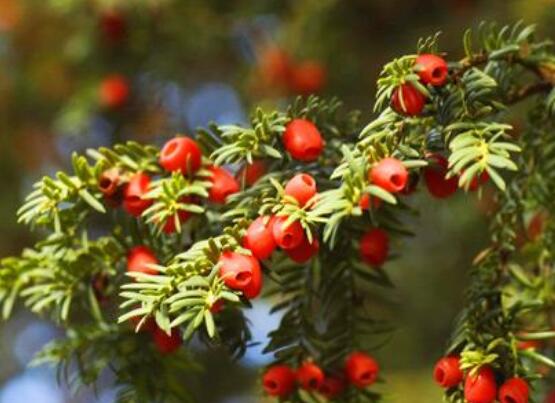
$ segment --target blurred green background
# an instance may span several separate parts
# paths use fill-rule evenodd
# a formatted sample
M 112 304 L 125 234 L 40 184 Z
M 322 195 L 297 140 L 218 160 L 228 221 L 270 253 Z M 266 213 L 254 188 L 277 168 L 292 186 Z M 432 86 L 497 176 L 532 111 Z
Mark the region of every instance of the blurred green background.
M 16 253 L 33 241 L 33 235 L 15 222 L 15 212 L 34 180 L 67 166 L 71 152 L 131 139 L 159 144 L 176 133 L 185 133 L 208 122 L 241 123 L 256 104 L 273 107 L 283 106 L 297 93 L 314 93 L 339 96 L 349 108 L 361 108 L 366 119 L 370 120 L 376 79 L 382 64 L 396 56 L 414 51 L 418 38 L 442 31 L 440 46 L 453 60 L 461 55 L 461 39 L 464 29 L 485 20 L 538 22 L 542 35 L 554 36 L 555 0 L 259 0 L 253 1 L 179 0 L 0 0 L 0 174 L 5 188 L 0 193 L 0 248 L 2 256 Z M 403 256 L 387 266 L 398 286 L 391 314 L 398 328 L 389 344 L 378 353 L 388 383 L 382 387 L 387 402 L 429 403 L 441 401 L 440 393 L 431 380 L 431 366 L 444 349 L 454 317 L 461 307 L 466 271 L 473 256 L 487 242 L 488 191 L 481 199 L 460 195 L 448 201 L 431 204 L 426 192 L 417 192 L 410 203 L 422 212 L 419 217 L 406 217 L 417 236 L 397 247 Z M 97 394 L 83 389 L 76 394 L 56 385 L 53 371 L 45 368 L 25 369 L 30 357 L 45 341 L 60 334 L 59 330 L 22 312 L 0 329 L 0 403 L 113 402 L 108 374 Z M 240 363 L 229 363 L 220 352 L 199 351 L 207 371 L 189 381 L 202 402 L 257 402 L 257 367 L 269 359 L 252 350 Z M 122 76 L 130 92 L 119 106 L 109 106 L 101 94 L 106 77 Z M 251 313 L 256 340 L 261 341 L 278 320 L 268 316 L 264 302 Z M 284 67 L 294 75 L 284 80 Z

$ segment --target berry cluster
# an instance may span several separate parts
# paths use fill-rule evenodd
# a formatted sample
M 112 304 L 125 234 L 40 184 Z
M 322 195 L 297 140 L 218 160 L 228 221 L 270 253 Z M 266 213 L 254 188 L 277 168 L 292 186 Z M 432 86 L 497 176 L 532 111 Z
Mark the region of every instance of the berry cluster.
M 414 69 L 418 75 L 422 84 L 437 87 L 443 86 L 446 82 L 448 77 L 448 67 L 446 61 L 442 58 L 436 55 L 430 54 L 423 54 L 416 57 Z M 404 83 L 394 90 L 391 100 L 391 106 L 397 113 L 409 116 L 416 116 L 421 114 L 424 108 L 426 101 L 425 95 L 411 83 Z
M 301 364 L 296 371 L 288 365 L 280 364 L 269 367 L 264 374 L 262 378 L 263 387 L 268 395 L 276 397 L 285 398 L 291 395 L 297 386 L 305 390 L 318 393 L 328 400 L 332 400 L 340 396 L 349 385 L 359 389 L 367 388 L 376 382 L 379 372 L 379 366 L 375 359 L 362 352 L 353 352 L 346 358 L 343 370 L 327 374 L 321 367 L 311 361 L 306 361 Z
M 326 71 L 324 67 L 320 62 L 313 60 L 305 60 L 297 63 L 285 50 L 275 47 L 269 47 L 261 53 L 260 62 L 260 72 L 264 82 L 267 86 L 285 90 L 293 94 L 308 95 L 319 91 L 326 85 Z
M 460 366 L 460 357 L 456 356 L 449 356 L 441 358 L 437 363 L 434 370 L 434 379 L 442 388 L 452 388 L 457 387 L 464 382 L 464 397 L 468 403 L 494 403 L 497 398 L 500 403 L 529 403 L 529 384 L 524 380 L 517 377 L 506 379 L 498 389 L 498 377 L 491 367 L 487 365 L 481 367 L 465 375 Z

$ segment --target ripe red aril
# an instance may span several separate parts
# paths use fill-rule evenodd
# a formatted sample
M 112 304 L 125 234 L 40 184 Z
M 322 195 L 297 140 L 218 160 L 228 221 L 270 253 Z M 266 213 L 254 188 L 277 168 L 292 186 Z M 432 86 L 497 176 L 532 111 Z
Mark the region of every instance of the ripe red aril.
M 499 403 L 528 403 L 530 391 L 529 390 L 529 386 L 527 382 L 520 378 L 512 378 L 505 381 L 505 382 L 501 387 L 499 391 Z
M 312 362 L 305 362 L 298 368 L 296 376 L 297 376 L 297 380 L 301 387 L 306 390 L 312 390 L 316 391 L 321 387 L 324 381 L 324 373 L 320 367 Z
M 275 218 L 272 228 L 274 239 L 277 245 L 283 249 L 292 249 L 300 245 L 305 236 L 304 231 L 299 221 L 294 221 L 286 226 L 288 218 L 287 216 L 280 216 Z
M 292 393 L 295 387 L 296 377 L 295 373 L 289 366 L 283 365 L 274 365 L 267 369 L 262 378 L 262 382 L 264 389 L 268 395 L 278 397 L 286 397 Z
M 170 354 L 176 351 L 180 348 L 182 344 L 182 340 L 181 333 L 178 328 L 171 329 L 171 334 L 169 335 L 164 331 L 157 326 L 152 332 L 153 341 L 156 347 L 161 354 Z
M 291 196 L 296 199 L 301 207 L 305 205 L 317 192 L 316 182 L 312 176 L 307 174 L 302 173 L 296 175 L 291 179 L 287 183 L 285 187 L 285 194 Z
M 213 166 L 209 168 L 212 174 L 211 180 L 212 184 L 211 188 L 209 190 L 209 200 L 220 205 L 226 203 L 227 197 L 239 191 L 240 187 L 236 179 L 226 170 L 220 167 Z
M 421 114 L 425 105 L 426 99 L 424 95 L 412 85 L 407 83 L 408 84 L 403 84 L 394 90 L 391 100 L 391 106 L 397 113 L 409 116 L 416 116 Z
M 387 233 L 381 229 L 375 228 L 365 233 L 360 240 L 359 249 L 362 260 L 368 264 L 375 266 L 380 266 L 386 261 L 389 251 L 389 237 Z
M 431 164 L 424 168 L 423 174 L 426 186 L 431 195 L 437 198 L 447 198 L 456 192 L 458 187 L 458 178 L 455 176 L 448 179 L 446 177 L 448 170 L 448 162 L 446 158 L 439 154 L 434 154 L 429 157 Z
M 285 252 L 293 261 L 300 264 L 305 263 L 311 259 L 314 255 L 318 253 L 319 249 L 319 243 L 318 239 L 314 238 L 311 244 L 306 236 L 304 237 L 301 243 L 297 247 L 290 249 L 286 249 Z
M 158 270 L 148 266 L 151 264 L 158 264 L 159 262 L 154 253 L 151 249 L 143 245 L 133 247 L 128 253 L 127 256 L 127 271 L 134 272 L 139 272 L 152 275 L 158 274 Z
M 490 366 L 481 367 L 476 374 L 467 376 L 464 387 L 464 395 L 468 403 L 491 403 L 495 401 L 497 393 L 497 387 L 494 373 Z
M 429 84 L 433 86 L 440 86 L 444 85 L 448 77 L 448 67 L 446 62 L 442 57 L 432 54 L 422 54 L 417 57 L 415 63 L 415 69 L 421 80 L 424 84 Z
M 292 92 L 303 95 L 309 95 L 320 91 L 324 86 L 326 82 L 326 70 L 320 62 L 309 60 L 302 62 L 293 68 L 291 76 L 290 85 Z
M 265 217 L 259 217 L 251 223 L 247 231 L 247 233 L 244 239 L 244 246 L 250 250 L 256 258 L 263 260 L 269 258 L 277 246 L 273 234 L 273 218 Z
M 357 388 L 365 388 L 376 382 L 379 371 L 379 364 L 370 356 L 363 352 L 353 352 L 346 358 L 345 371 L 347 380 Z
M 370 170 L 368 179 L 374 184 L 389 192 L 394 193 L 402 191 L 405 187 L 407 183 L 409 174 L 402 162 L 395 158 L 389 157 L 383 159 L 374 165 Z
M 335 376 L 326 376 L 318 392 L 323 395 L 326 399 L 331 400 L 335 399 L 338 396 L 344 391 L 346 386 L 345 382 L 342 378 Z
M 195 173 L 201 167 L 202 157 L 202 152 L 196 141 L 188 137 L 176 137 L 166 142 L 160 152 L 159 163 L 168 172 L 180 171 L 184 175 L 189 175 Z
M 435 367 L 433 375 L 436 382 L 441 386 L 445 388 L 450 388 L 455 386 L 461 383 L 463 379 L 464 375 L 460 367 L 460 358 L 457 356 L 448 356 L 440 359 L 437 363 Z
M 324 143 L 321 135 L 317 127 L 311 122 L 305 119 L 292 119 L 286 126 L 286 129 L 282 138 L 285 148 L 294 159 L 307 162 L 317 160 L 324 148 Z
M 235 252 L 227 251 L 222 253 L 219 259 L 220 269 L 219 274 L 228 288 L 245 292 L 244 291 L 250 287 L 252 282 L 255 281 L 261 269 L 257 259 L 253 257 Z
M 128 213 L 136 217 L 140 216 L 146 209 L 152 205 L 153 200 L 143 198 L 148 193 L 150 184 L 150 177 L 143 173 L 137 173 L 131 177 L 124 189 L 124 196 L 123 207 Z
M 128 81 L 123 75 L 118 74 L 114 74 L 102 79 L 99 90 L 99 100 L 101 105 L 108 108 L 118 108 L 124 105 L 128 100 L 130 92 L 130 89 Z

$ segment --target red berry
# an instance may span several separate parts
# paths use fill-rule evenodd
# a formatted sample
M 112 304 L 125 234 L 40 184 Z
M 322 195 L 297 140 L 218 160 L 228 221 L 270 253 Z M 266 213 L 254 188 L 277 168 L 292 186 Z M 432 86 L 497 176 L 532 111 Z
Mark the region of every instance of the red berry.
M 460 367 L 460 358 L 456 356 L 448 356 L 440 359 L 437 363 L 434 370 L 434 378 L 437 383 L 441 386 L 445 388 L 450 388 L 455 386 L 462 382 L 464 375 Z
M 407 170 L 400 160 L 390 157 L 383 159 L 373 166 L 369 173 L 369 180 L 374 184 L 389 192 L 394 193 L 402 191 L 405 187 L 407 183 L 409 174 Z
M 260 271 L 260 266 L 256 258 L 235 252 L 227 251 L 220 256 L 219 261 L 221 265 L 219 273 L 225 284 L 231 289 L 243 291 L 253 282 L 253 277 L 256 277 L 257 271 Z
M 253 299 L 259 296 L 262 290 L 263 282 L 263 277 L 262 270 L 259 264 L 255 257 L 251 257 L 249 258 L 257 264 L 253 264 L 251 281 L 242 291 L 245 298 L 249 299 Z
M 415 66 L 418 74 L 421 80 L 424 84 L 429 84 L 433 86 L 441 86 L 445 84 L 448 76 L 448 67 L 446 61 L 441 57 L 431 54 L 422 54 L 416 58 Z
M 550 392 L 546 398 L 545 403 L 555 403 L 555 390 L 554 390 Z
M 210 307 L 210 309 L 209 309 L 212 314 L 216 314 L 220 313 L 223 309 L 225 304 L 225 301 L 221 299 L 217 299 Z
M 326 80 L 326 70 L 321 63 L 314 61 L 304 61 L 292 69 L 290 88 L 295 94 L 308 95 L 318 92 L 325 86 Z
M 382 202 L 383 201 L 379 198 L 372 196 L 367 193 L 364 193 L 359 200 L 359 207 L 364 210 L 373 209 L 377 209 L 381 206 Z
M 156 346 L 160 353 L 165 354 L 170 354 L 174 352 L 179 349 L 182 344 L 182 340 L 181 333 L 178 328 L 171 329 L 171 335 L 166 334 L 166 332 L 161 329 L 157 326 L 152 333 L 153 340 Z
M 499 399 L 500 403 L 529 403 L 529 387 L 527 382 L 520 378 L 511 378 L 506 381 L 501 387 L 499 391 Z
M 389 250 L 389 236 L 385 231 L 376 228 L 371 230 L 364 234 L 360 240 L 359 248 L 361 257 L 363 261 L 373 266 L 380 266 L 386 261 Z
M 477 374 L 473 376 L 467 376 L 464 387 L 464 395 L 468 403 L 491 403 L 495 401 L 497 393 L 497 389 L 495 377 L 493 370 L 489 366 L 485 366 L 480 368 Z
M 244 246 L 250 250 L 256 258 L 263 260 L 269 258 L 277 246 L 274 238 L 272 229 L 273 223 L 273 219 L 268 219 L 268 217 L 259 217 L 250 224 L 246 234 Z
M 301 244 L 305 236 L 304 231 L 299 221 L 294 221 L 286 227 L 285 225 L 288 218 L 287 216 L 280 216 L 275 218 L 272 228 L 274 239 L 277 245 L 283 249 L 293 249 Z
M 154 253 L 151 249 L 145 246 L 141 245 L 133 247 L 128 253 L 127 256 L 127 271 L 134 272 L 141 272 L 147 274 L 154 275 L 158 273 L 158 270 L 147 266 L 150 264 L 158 264 L 159 262 Z
M 344 390 L 346 385 L 345 386 L 345 381 L 341 378 L 330 376 L 332 377 L 325 377 L 325 378 L 318 392 L 323 395 L 326 399 L 331 400 L 335 398 L 341 394 Z
M 112 108 L 117 108 L 123 106 L 128 100 L 130 91 L 127 79 L 123 75 L 114 74 L 103 79 L 100 85 L 99 94 L 100 103 L 105 107 Z
M 298 368 L 296 376 L 297 376 L 297 380 L 301 387 L 306 390 L 318 390 L 322 386 L 324 379 L 324 373 L 320 367 L 315 364 L 311 362 L 305 362 Z
M 394 90 L 391 100 L 391 106 L 397 113 L 409 116 L 415 116 L 420 114 L 424 107 L 426 100 L 425 96 L 411 84 L 404 84 Z
M 125 37 L 127 29 L 126 26 L 126 22 L 122 14 L 114 10 L 103 13 L 100 18 L 100 28 L 103 35 L 106 40 L 113 43 L 121 42 Z
M 475 176 L 472 180 L 470 184 L 469 189 L 471 191 L 476 191 L 481 185 L 486 183 L 489 179 L 489 175 L 487 171 L 483 171 L 479 176 Z
M 121 184 L 122 180 L 120 171 L 116 168 L 112 168 L 103 172 L 100 176 L 98 180 L 98 187 L 108 205 L 112 207 L 118 207 L 122 200 L 123 194 Z
M 265 50 L 262 54 L 260 60 L 260 69 L 266 85 L 273 86 L 285 86 L 289 81 L 291 74 L 291 69 L 292 63 L 289 54 L 285 51 L 276 47 L 272 47 Z
M 345 368 L 347 378 L 349 382 L 358 388 L 365 388 L 373 384 L 377 379 L 379 371 L 379 365 L 372 357 L 362 352 L 352 352 L 347 358 Z
M 291 179 L 286 183 L 285 189 L 285 194 L 291 196 L 297 200 L 301 207 L 305 205 L 317 192 L 316 182 L 312 176 L 307 174 L 297 174 Z
M 541 341 L 537 340 L 528 340 L 526 341 L 518 341 L 517 344 L 517 348 L 521 350 L 536 349 L 538 349 L 542 347 L 542 345 Z
M 448 163 L 447 159 L 441 155 L 437 154 L 433 154 L 430 159 L 436 164 L 425 167 L 423 174 L 425 182 L 428 190 L 431 195 L 437 198 L 447 198 L 456 192 L 458 187 L 458 178 L 454 177 L 447 179 L 446 178 Z
M 316 126 L 311 122 L 305 119 L 294 119 L 287 124 L 282 140 L 286 149 L 294 159 L 307 162 L 317 160 L 323 150 L 324 144 L 322 137 Z
M 260 160 L 255 160 L 252 164 L 248 164 L 243 167 L 238 173 L 237 178 L 240 182 L 244 181 L 247 186 L 251 186 L 255 184 L 260 178 L 266 174 L 266 166 L 265 162 Z
M 143 198 L 145 194 L 149 191 L 150 179 L 148 175 L 141 173 L 137 173 L 131 177 L 124 190 L 124 198 L 123 205 L 125 210 L 130 214 L 136 217 L 140 216 L 146 209 L 152 205 L 153 200 Z
M 289 367 L 285 365 L 274 365 L 266 370 L 263 376 L 262 381 L 264 389 L 269 396 L 286 397 L 294 391 L 296 378 L 294 371 Z
M 319 249 L 319 241 L 315 238 L 311 244 L 309 242 L 307 237 L 303 237 L 302 241 L 297 247 L 290 249 L 285 250 L 285 253 L 294 261 L 301 264 L 306 262 L 310 260 L 314 255 L 318 253 Z
M 171 234 L 175 232 L 177 228 L 176 229 L 175 215 L 174 215 L 167 218 L 163 228 L 163 232 L 167 234 Z M 180 224 L 184 223 L 192 216 L 191 212 L 184 210 L 178 210 L 177 213 L 177 218 Z M 180 199 L 180 203 L 188 204 L 193 202 L 193 198 L 184 196 Z
M 200 168 L 202 159 L 202 152 L 197 143 L 192 139 L 188 137 L 176 137 L 165 143 L 160 152 L 159 163 L 168 172 L 180 171 L 184 175 L 195 173 Z
M 150 332 L 154 331 L 157 327 L 155 320 L 151 317 L 148 317 L 143 323 L 138 331 L 143 332 Z M 131 323 L 134 330 L 135 330 L 143 318 L 142 316 L 134 316 L 129 319 L 130 323 Z
M 211 181 L 212 185 L 209 191 L 209 200 L 215 203 L 222 204 L 226 202 L 227 197 L 239 191 L 240 187 L 237 181 L 229 172 L 222 168 L 213 166 L 209 168 L 212 174 Z

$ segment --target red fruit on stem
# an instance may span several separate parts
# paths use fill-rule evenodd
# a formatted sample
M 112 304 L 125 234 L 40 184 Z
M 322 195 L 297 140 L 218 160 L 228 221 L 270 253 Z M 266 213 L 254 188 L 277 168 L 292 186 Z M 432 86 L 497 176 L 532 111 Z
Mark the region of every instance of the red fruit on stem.
M 292 69 L 290 86 L 292 91 L 297 94 L 308 95 L 318 92 L 325 86 L 326 80 L 326 70 L 322 64 L 316 61 L 304 61 Z
M 240 188 L 239 184 L 235 178 L 226 170 L 222 168 L 213 166 L 209 168 L 212 174 L 211 180 L 212 184 L 211 188 L 209 190 L 209 200 L 218 204 L 224 204 L 228 196 L 238 192 Z
M 225 304 L 225 301 L 221 299 L 217 299 L 210 307 L 210 309 L 209 309 L 212 314 L 216 314 L 220 313 L 223 309 Z
M 367 193 L 364 193 L 359 200 L 359 207 L 364 210 L 373 209 L 377 209 L 381 206 L 382 202 L 383 201 L 379 198 L 372 196 Z
M 448 77 L 448 67 L 446 62 L 442 57 L 431 54 L 422 54 L 416 58 L 415 65 L 415 69 L 421 80 L 424 84 L 429 84 L 433 86 L 440 86 L 444 85 Z
M 136 217 L 140 216 L 146 209 L 152 205 L 153 200 L 143 198 L 145 194 L 149 191 L 150 181 L 150 177 L 143 173 L 137 173 L 131 177 L 124 189 L 124 196 L 123 207 L 128 213 Z
M 485 366 L 479 369 L 478 373 L 473 376 L 467 376 L 464 387 L 464 395 L 468 403 L 491 403 L 495 401 L 497 393 L 497 388 L 494 371 L 489 366 Z
M 167 234 L 171 234 L 175 232 L 177 228 L 176 225 L 176 219 L 175 215 L 174 215 L 167 218 L 163 228 L 163 232 Z M 177 218 L 180 224 L 184 223 L 192 216 L 191 212 L 184 210 L 179 210 L 177 213 Z M 180 203 L 189 204 L 193 202 L 193 198 L 185 196 L 180 199 Z
M 420 115 L 424 107 L 426 100 L 425 96 L 411 84 L 404 84 L 394 90 L 391 100 L 391 106 L 397 113 L 409 116 L 415 116 Z
M 262 381 L 264 389 L 268 395 L 278 397 L 286 397 L 292 393 L 295 387 L 296 378 L 295 373 L 291 368 L 285 365 L 274 365 L 267 369 L 263 376 Z
M 160 152 L 159 163 L 168 172 L 180 171 L 184 175 L 189 175 L 195 173 L 201 167 L 202 157 L 202 152 L 197 143 L 192 139 L 188 137 L 177 137 L 166 142 Z
M 475 176 L 472 180 L 469 186 L 469 190 L 472 191 L 476 191 L 481 185 L 486 183 L 489 179 L 489 175 L 487 171 L 483 171 L 479 176 Z
M 296 199 L 299 203 L 301 207 L 305 205 L 317 192 L 316 182 L 312 176 L 307 174 L 297 174 L 291 179 L 287 183 L 285 187 L 285 194 L 291 196 Z
M 242 290 L 244 297 L 248 299 L 253 299 L 259 296 L 262 290 L 263 282 L 263 277 L 262 270 L 259 263 L 257 259 L 253 257 L 248 257 L 253 261 L 252 274 L 250 283 Z
M 155 320 L 151 317 L 148 317 L 143 323 L 138 331 L 141 332 L 150 332 L 154 331 L 157 327 Z M 134 330 L 135 330 L 143 318 L 143 316 L 134 316 L 129 319 L 130 323 L 131 323 Z
M 288 218 L 287 216 L 280 216 L 275 218 L 272 229 L 274 239 L 277 245 L 283 249 L 292 249 L 300 245 L 305 237 L 304 231 L 299 221 L 295 221 L 287 226 L 285 225 Z
M 261 54 L 260 63 L 260 67 L 261 73 L 266 85 L 273 86 L 279 86 L 283 87 L 286 86 L 290 79 L 292 67 L 291 58 L 287 52 L 277 47 L 270 47 Z
M 262 260 L 269 258 L 277 246 L 274 238 L 272 229 L 273 223 L 273 218 L 268 219 L 268 217 L 259 217 L 251 223 L 247 231 L 244 241 L 244 246 L 249 249 L 256 258 Z
M 239 172 L 237 176 L 238 181 L 240 182 L 244 181 L 247 186 L 251 186 L 255 184 L 261 177 L 265 175 L 267 170 L 265 162 L 260 160 L 255 160 L 252 164 L 248 164 L 243 167 Z
M 318 390 L 323 384 L 325 375 L 321 368 L 315 364 L 311 362 L 305 362 L 298 368 L 296 376 L 297 376 L 297 380 L 301 387 L 306 390 Z
M 527 382 L 520 378 L 511 378 L 506 381 L 501 387 L 499 391 L 499 403 L 529 403 L 529 387 Z
M 311 122 L 305 119 L 294 119 L 287 124 L 282 140 L 286 149 L 294 159 L 307 162 L 317 160 L 324 148 L 324 143 L 321 135 L 316 126 Z
M 389 192 L 394 193 L 402 191 L 405 187 L 407 183 L 409 174 L 407 170 L 401 161 L 395 158 L 388 157 L 383 159 L 372 167 L 369 173 L 369 180 L 374 184 Z
M 445 388 L 450 388 L 455 386 L 461 383 L 463 379 L 464 375 L 460 367 L 460 358 L 456 356 L 448 356 L 440 359 L 437 363 L 435 367 L 433 376 L 436 382 L 441 386 Z
M 541 341 L 537 340 L 528 340 L 524 341 L 518 341 L 517 343 L 517 347 L 519 350 L 538 349 L 542 347 L 542 345 Z
M 552 390 L 548 395 L 546 398 L 545 403 L 555 403 L 555 390 Z
M 361 352 L 353 352 L 347 357 L 345 369 L 347 380 L 357 388 L 365 388 L 373 384 L 377 379 L 379 371 L 379 365 L 372 357 L 365 353 Z
M 360 240 L 359 248 L 361 259 L 368 264 L 375 266 L 380 266 L 386 261 L 389 251 L 389 236 L 385 231 L 376 228 L 371 230 L 364 234 Z
M 120 42 L 125 38 L 127 29 L 125 20 L 122 14 L 114 10 L 110 10 L 103 13 L 100 17 L 100 28 L 103 35 L 106 40 L 112 43 Z
M 243 291 L 253 282 L 253 277 L 256 277 L 258 271 L 260 271 L 260 266 L 256 258 L 235 252 L 227 251 L 220 256 L 219 261 L 221 265 L 219 274 L 228 288 Z
M 166 334 L 166 332 L 161 329 L 157 326 L 152 333 L 153 340 L 156 346 L 160 353 L 165 354 L 170 354 L 174 352 L 179 349 L 182 344 L 182 340 L 181 333 L 178 328 L 171 329 L 171 335 Z
M 130 90 L 128 80 L 123 76 L 118 74 L 114 74 L 103 79 L 100 85 L 99 92 L 99 100 L 101 105 L 108 108 L 117 108 L 123 106 L 128 101 Z
M 301 264 L 306 262 L 310 260 L 314 255 L 318 253 L 319 249 L 319 243 L 318 239 L 314 239 L 310 244 L 307 237 L 303 237 L 302 241 L 297 247 L 290 249 L 285 250 L 285 253 L 294 261 Z
M 345 381 L 341 378 L 330 376 L 325 378 L 318 392 L 323 395 L 326 399 L 331 400 L 335 398 L 341 394 L 345 389 Z
M 424 170 L 423 174 L 426 185 L 429 192 L 433 197 L 440 198 L 447 198 L 456 192 L 458 187 L 458 178 L 454 177 L 447 179 L 446 178 L 448 163 L 447 159 L 441 155 L 437 154 L 433 154 L 430 158 L 436 164 L 427 166 Z
M 151 249 L 143 245 L 133 247 L 128 253 L 127 256 L 127 271 L 134 272 L 141 272 L 147 274 L 153 275 L 158 274 L 158 270 L 154 268 L 148 267 L 149 264 L 158 264 L 159 262 L 154 253 Z

